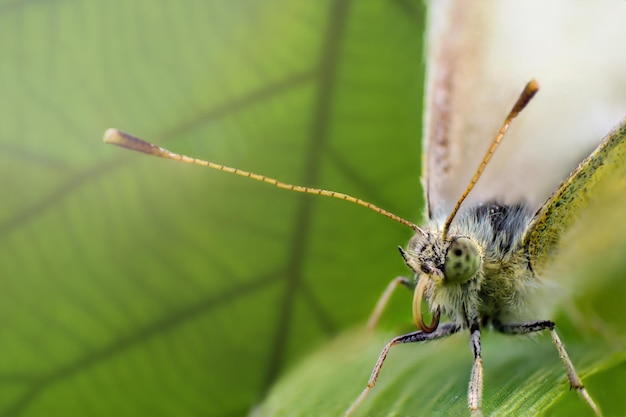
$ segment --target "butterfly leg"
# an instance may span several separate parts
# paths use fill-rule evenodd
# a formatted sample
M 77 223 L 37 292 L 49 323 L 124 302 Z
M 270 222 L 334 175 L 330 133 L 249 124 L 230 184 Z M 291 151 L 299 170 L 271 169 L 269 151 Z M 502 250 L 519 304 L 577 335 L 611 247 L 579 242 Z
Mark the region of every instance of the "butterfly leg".
M 396 288 L 402 285 L 408 288 L 413 291 L 415 287 L 415 283 L 404 277 L 400 276 L 401 277 L 397 277 L 390 282 L 378 300 L 374 309 L 368 320 L 367 325 L 368 329 L 374 329 L 388 303 L 388 302 Z
M 449 322 L 443 324 L 431 333 L 425 333 L 421 331 L 414 332 L 393 338 L 390 342 L 387 343 L 381 352 L 369 378 L 367 385 L 360 395 L 351 405 L 345 413 L 343 417 L 348 417 L 366 397 L 376 383 L 384 362 L 391 347 L 398 344 L 422 342 L 442 338 L 458 332 L 462 327 L 458 324 L 453 322 Z
M 472 349 L 474 360 L 468 390 L 468 406 L 471 412 L 472 417 L 481 417 L 482 415 L 481 407 L 483 394 L 483 371 L 481 351 L 480 330 L 478 323 L 474 323 L 470 328 L 470 345 Z
M 555 330 L 555 322 L 545 320 L 532 322 L 515 324 L 502 324 L 495 321 L 494 328 L 501 333 L 514 335 L 519 334 L 526 334 L 538 332 L 545 330 L 549 330 L 551 334 L 552 340 L 556 348 L 565 368 L 571 388 L 575 389 L 587 403 L 597 416 L 602 416 L 600 409 L 586 390 L 575 369 L 567 353 L 563 344 Z

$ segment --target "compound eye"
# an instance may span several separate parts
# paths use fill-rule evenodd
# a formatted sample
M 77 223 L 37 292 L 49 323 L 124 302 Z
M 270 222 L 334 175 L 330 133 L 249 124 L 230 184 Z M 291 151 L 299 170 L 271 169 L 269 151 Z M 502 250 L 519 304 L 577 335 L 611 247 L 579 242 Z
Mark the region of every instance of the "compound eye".
M 468 238 L 464 237 L 460 237 L 454 239 L 448 248 L 444 265 L 444 273 L 446 281 L 453 283 L 464 283 L 473 277 L 476 273 L 480 265 L 480 255 L 476 244 Z

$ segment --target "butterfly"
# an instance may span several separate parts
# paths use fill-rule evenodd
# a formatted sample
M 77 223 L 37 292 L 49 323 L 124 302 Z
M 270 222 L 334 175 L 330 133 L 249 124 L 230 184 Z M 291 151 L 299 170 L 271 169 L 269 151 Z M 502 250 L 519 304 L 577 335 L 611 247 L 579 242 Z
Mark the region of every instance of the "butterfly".
M 559 10 L 555 7 L 552 15 L 537 5 L 510 8 L 511 4 L 486 2 L 471 8 L 461 2 L 445 1 L 430 4 L 428 70 L 424 151 L 426 168 L 423 177 L 429 223 L 417 232 L 401 255 L 415 275 L 414 280 L 396 279 L 390 288 L 403 284 L 414 291 L 413 314 L 418 331 L 394 338 L 383 348 L 366 387 L 345 414 L 350 415 L 374 386 L 391 347 L 399 344 L 435 340 L 463 330 L 469 331 L 474 362 L 468 389 L 468 407 L 474 415 L 481 415 L 483 375 L 480 335 L 482 329 L 490 328 L 505 334 L 527 334 L 548 331 L 563 362 L 571 387 L 579 392 L 595 414 L 600 415 L 600 409 L 587 392 L 578 376 L 552 321 L 531 319 L 533 312 L 529 309 L 543 276 L 549 271 L 559 251 L 562 240 L 594 195 L 596 185 L 604 181 L 616 181 L 626 165 L 626 118 L 622 120 L 582 162 L 547 196 L 550 185 L 544 170 L 512 152 L 500 160 L 507 167 L 491 171 L 491 178 L 481 178 L 480 188 L 472 189 L 478 178 L 467 177 L 477 166 L 480 173 L 491 156 L 491 149 L 481 163 L 477 158 L 485 150 L 484 142 L 494 130 L 494 119 L 471 115 L 492 107 L 492 98 L 480 90 L 506 79 L 514 79 L 516 71 L 502 71 L 518 64 L 517 70 L 537 61 L 535 54 L 544 53 L 536 39 L 529 38 L 524 24 L 546 18 L 546 25 L 533 25 L 533 31 L 549 28 L 555 34 L 567 21 L 558 18 Z M 433 318 L 430 324 L 425 323 L 420 310 L 423 298 L 427 301 Z M 540 66 L 532 69 L 552 79 L 552 70 Z M 498 42 L 512 52 L 506 56 L 492 44 Z M 377 317 L 388 296 L 384 294 L 373 316 Z M 570 143 L 581 145 L 581 134 L 574 134 Z M 449 322 L 439 325 L 440 314 L 452 318 Z M 567 57 L 560 56 L 557 62 L 567 68 Z M 549 137 L 541 135 L 540 141 L 549 143 Z M 489 37 L 497 39 L 487 47 Z M 563 169 L 550 167 L 551 172 Z M 506 176 L 495 174 L 506 171 Z
M 468 407 L 473 415 L 481 415 L 483 375 L 480 335 L 482 329 L 491 329 L 506 334 L 527 334 L 548 331 L 564 365 L 571 387 L 579 392 L 594 413 L 600 416 L 601 410 L 585 389 L 551 320 L 540 320 L 530 308 L 544 277 L 553 266 L 564 237 L 593 198 L 599 183 L 618 180 L 626 165 L 626 119 L 622 119 L 589 156 L 566 176 L 566 167 L 549 165 L 550 176 L 546 174 L 545 164 L 538 163 L 550 152 L 551 142 L 562 148 L 561 160 L 572 160 L 572 149 L 589 145 L 581 132 L 571 132 L 575 114 L 582 106 L 553 103 L 549 115 L 564 115 L 564 131 L 552 135 L 569 135 L 567 149 L 544 133 L 524 138 L 522 128 L 508 144 L 517 140 L 536 143 L 537 154 L 532 157 L 516 155 L 512 147 L 480 182 L 473 190 L 477 178 L 470 175 L 478 167 L 479 174 L 491 156 L 491 149 L 481 163 L 480 158 L 486 147 L 485 141 L 497 130 L 493 116 L 480 117 L 485 110 L 502 105 L 502 95 L 483 92 L 505 82 L 510 84 L 526 70 L 542 74 L 542 79 L 552 82 L 568 73 L 564 68 L 574 68 L 568 61 L 576 58 L 558 50 L 564 43 L 553 40 L 555 36 L 572 36 L 565 44 L 586 45 L 572 55 L 588 52 L 611 53 L 593 41 L 577 43 L 576 35 L 565 29 L 570 23 L 560 3 L 547 8 L 535 2 L 516 6 L 506 2 L 484 2 L 470 6 L 458 1 L 443 1 L 430 3 L 427 65 L 428 69 L 424 144 L 425 166 L 423 182 L 427 202 L 426 215 L 429 221 L 401 252 L 408 266 L 414 273 L 414 280 L 396 279 L 388 289 L 403 284 L 414 291 L 413 314 L 418 331 L 394 338 L 383 348 L 366 387 L 345 414 L 350 415 L 374 386 L 391 347 L 400 344 L 435 340 L 460 331 L 469 331 L 474 362 L 468 389 Z M 420 308 L 425 298 L 433 318 L 431 323 L 424 322 Z M 600 9 L 586 10 L 591 21 L 608 11 Z M 388 292 L 381 299 L 371 321 L 375 321 L 388 297 Z M 594 100 L 593 84 L 581 87 Z M 556 59 L 545 59 L 546 49 L 551 50 Z M 440 315 L 450 317 L 450 321 L 439 324 Z M 607 64 L 599 59 L 598 67 Z M 580 27 L 580 36 L 587 32 Z M 563 180 L 559 185 L 549 182 Z M 588 67 L 577 71 L 592 71 Z M 587 103 L 587 110 L 595 104 Z
M 105 141 L 153 155 L 194 163 L 253 178 L 286 189 L 344 199 L 367 207 L 411 227 L 416 233 L 402 254 L 406 263 L 415 274 L 413 279 L 398 280 L 394 285 L 405 285 L 414 292 L 413 312 L 418 331 L 394 338 L 385 347 L 379 357 L 367 387 L 345 414 L 351 414 L 373 387 L 390 348 L 401 343 L 422 342 L 439 338 L 461 331 L 468 331 L 474 360 L 468 391 L 468 406 L 474 415 L 481 414 L 483 375 L 480 334 L 487 327 L 506 334 L 525 334 L 548 331 L 563 361 L 571 386 L 577 390 L 597 415 L 600 409 L 584 388 L 555 329 L 555 323 L 541 318 L 525 321 L 529 299 L 556 255 L 563 235 L 575 222 L 578 215 L 593 196 L 594 185 L 610 178 L 626 161 L 626 124 L 623 120 L 577 168 L 559 185 L 541 180 L 541 170 L 529 167 L 524 158 L 500 158 L 484 166 L 480 159 L 485 152 L 484 141 L 491 139 L 496 117 L 479 118 L 480 108 L 506 107 L 493 104 L 512 96 L 499 91 L 496 100 L 477 92 L 489 85 L 490 74 L 500 61 L 489 56 L 489 51 L 476 51 L 477 37 L 493 35 L 494 28 L 482 25 L 485 10 L 499 8 L 493 4 L 472 8 L 462 7 L 460 2 L 441 2 L 431 8 L 429 66 L 425 144 L 426 169 L 423 181 L 428 203 L 427 209 L 428 225 L 419 227 L 367 202 L 344 194 L 283 183 L 267 177 L 172 153 L 116 130 L 107 131 Z M 425 322 L 420 309 L 426 301 L 434 318 L 429 324 Z M 537 88 L 532 82 L 521 97 L 522 104 L 526 103 Z M 505 171 L 497 164 L 507 164 L 507 179 L 494 173 Z M 519 74 L 509 72 L 511 80 L 506 88 L 516 87 L 513 81 Z M 549 91 L 552 77 L 541 78 Z M 530 193 L 522 183 L 532 183 L 534 188 Z M 477 167 L 485 176 L 471 175 Z M 440 324 L 441 316 L 449 317 L 450 321 Z M 506 142 L 516 142 L 515 132 Z M 515 116 L 523 105 L 515 104 Z M 516 50 L 518 45 L 508 44 L 509 49 Z M 577 140 L 574 149 L 583 146 Z M 494 19 L 506 23 L 508 19 Z M 480 77 L 469 76 L 480 72 Z M 475 187 L 469 191 L 468 183 Z

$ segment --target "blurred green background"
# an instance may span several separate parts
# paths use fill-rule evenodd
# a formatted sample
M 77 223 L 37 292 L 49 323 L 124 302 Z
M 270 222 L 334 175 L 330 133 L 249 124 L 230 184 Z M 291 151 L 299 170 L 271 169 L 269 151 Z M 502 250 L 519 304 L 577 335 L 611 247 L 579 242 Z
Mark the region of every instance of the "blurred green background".
M 0 212 L 0 405 L 1 416 L 112 416 L 167 415 L 240 416 L 261 400 L 273 381 L 302 355 L 311 352 L 343 328 L 365 319 L 380 291 L 391 278 L 406 271 L 395 246 L 405 244 L 411 234 L 406 228 L 364 209 L 342 202 L 291 193 L 230 175 L 148 157 L 102 144 L 103 130 L 113 126 L 177 151 L 293 182 L 342 191 L 367 199 L 414 221 L 420 221 L 421 206 L 419 141 L 421 128 L 423 7 L 420 1 L 327 1 L 305 2 L 267 1 L 112 1 L 77 1 L 0 1 L 0 163 L 3 197 Z
M 104 129 L 116 127 L 179 152 L 272 176 L 292 183 L 332 189 L 361 197 L 412 221 L 420 222 L 423 204 L 419 180 L 423 79 L 422 45 L 424 7 L 421 0 L 373 1 L 131 1 L 65 1 L 0 1 L 0 165 L 3 194 L 0 221 L 0 416 L 242 416 L 259 404 L 281 376 L 291 369 L 296 379 L 282 381 L 262 411 L 272 415 L 277 401 L 293 415 L 324 415 L 304 399 L 330 404 L 333 413 L 344 409 L 364 385 L 379 350 L 391 335 L 410 330 L 410 296 L 399 293 L 373 341 L 365 341 L 349 332 L 298 367 L 299 362 L 347 328 L 364 322 L 382 289 L 393 277 L 407 273 L 396 248 L 410 239 L 411 231 L 367 210 L 335 200 L 291 193 L 230 175 L 148 157 L 102 144 Z M 600 228 L 595 235 L 605 246 L 589 243 L 584 252 L 594 249 L 579 271 L 581 276 L 602 283 L 573 303 L 586 320 L 565 320 L 562 333 L 583 376 L 591 375 L 590 387 L 605 409 L 626 412 L 619 393 L 624 374 L 624 250 L 614 229 Z M 412 346 L 383 375 L 391 386 L 378 390 L 387 403 L 376 403 L 374 413 L 410 412 L 425 394 L 432 403 L 452 407 L 438 413 L 465 414 L 465 389 L 471 361 L 464 335 L 428 348 Z M 541 382 L 536 405 L 551 404 L 567 391 L 560 365 L 547 338 L 521 347 L 508 340 L 488 335 L 485 356 L 492 355 L 492 369 L 486 366 L 487 400 L 506 403 L 506 393 Z M 569 400 L 552 415 L 568 415 L 578 402 Z M 309 397 L 280 391 L 285 385 L 306 390 Z M 527 368 L 524 361 L 536 346 L 539 354 Z M 432 363 L 428 378 L 420 378 L 421 366 Z M 339 353 L 339 362 L 328 360 L 328 350 Z M 611 210 L 615 223 L 621 223 L 620 210 Z M 425 382 L 439 394 L 418 389 Z M 342 361 L 345 351 L 359 359 Z M 611 207 L 623 207 L 623 198 Z

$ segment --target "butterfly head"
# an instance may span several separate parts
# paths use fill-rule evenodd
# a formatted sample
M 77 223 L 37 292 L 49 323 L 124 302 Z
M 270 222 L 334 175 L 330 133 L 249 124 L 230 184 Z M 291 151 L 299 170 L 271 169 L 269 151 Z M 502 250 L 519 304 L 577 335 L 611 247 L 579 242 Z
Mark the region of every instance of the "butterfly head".
M 444 241 L 439 233 L 424 231 L 415 235 L 411 240 L 406 250 L 399 249 L 407 265 L 416 274 L 417 282 L 415 289 L 413 303 L 413 310 L 414 322 L 419 329 L 427 333 L 432 332 L 438 327 L 441 311 L 454 314 L 458 309 L 456 300 L 465 299 L 464 294 L 478 276 L 482 262 L 482 255 L 479 245 L 472 238 L 465 236 L 448 236 Z M 427 300 L 433 317 L 430 324 L 425 324 L 421 311 L 422 298 Z

